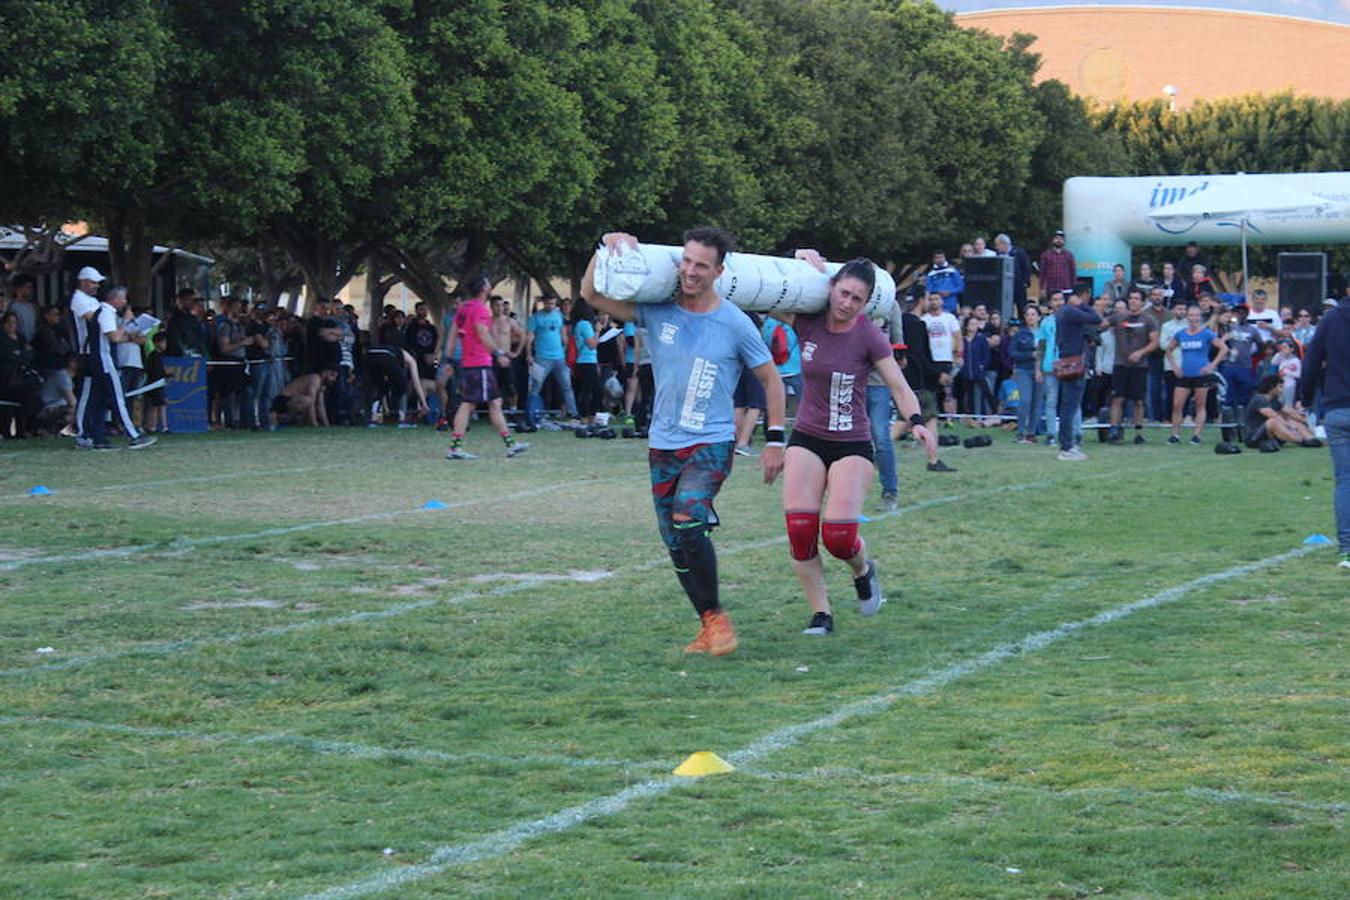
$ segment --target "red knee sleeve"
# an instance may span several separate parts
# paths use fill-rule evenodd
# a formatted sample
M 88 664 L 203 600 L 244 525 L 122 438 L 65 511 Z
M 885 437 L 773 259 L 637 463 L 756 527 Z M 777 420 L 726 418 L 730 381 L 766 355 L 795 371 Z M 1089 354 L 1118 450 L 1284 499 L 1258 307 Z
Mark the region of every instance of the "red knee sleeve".
M 817 534 L 819 530 L 819 514 L 812 512 L 787 512 L 785 516 L 791 556 L 795 560 L 804 561 L 814 558 L 818 555 L 817 544 Z
M 862 547 L 862 543 L 858 536 L 858 521 L 834 522 L 826 521 L 821 528 L 821 536 L 822 542 L 829 553 L 837 558 L 845 560 L 851 559 L 859 553 Z

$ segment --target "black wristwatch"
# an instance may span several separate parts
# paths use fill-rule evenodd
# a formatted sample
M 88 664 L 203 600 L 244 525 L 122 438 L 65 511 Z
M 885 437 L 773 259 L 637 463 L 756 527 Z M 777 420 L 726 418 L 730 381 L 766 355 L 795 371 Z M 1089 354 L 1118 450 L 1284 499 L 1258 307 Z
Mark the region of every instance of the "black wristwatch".
M 909 417 L 909 422 L 911 426 L 920 426 L 925 424 L 926 418 L 920 413 L 915 413 Z

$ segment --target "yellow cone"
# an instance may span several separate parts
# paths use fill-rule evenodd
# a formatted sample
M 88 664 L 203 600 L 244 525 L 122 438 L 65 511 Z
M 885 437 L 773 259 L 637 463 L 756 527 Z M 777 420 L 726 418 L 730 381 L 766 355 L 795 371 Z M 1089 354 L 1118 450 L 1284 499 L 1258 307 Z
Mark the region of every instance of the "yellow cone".
M 673 770 L 673 775 L 689 777 L 702 777 L 710 775 L 729 773 L 735 771 L 733 767 L 714 753 L 709 751 L 700 751 L 692 754 L 679 766 Z

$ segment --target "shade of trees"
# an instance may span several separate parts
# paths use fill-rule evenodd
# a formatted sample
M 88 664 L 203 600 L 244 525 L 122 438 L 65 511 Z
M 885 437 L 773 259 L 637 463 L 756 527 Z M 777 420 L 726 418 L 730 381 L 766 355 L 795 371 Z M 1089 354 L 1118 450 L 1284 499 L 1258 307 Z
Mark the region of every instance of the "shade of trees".
M 1007 41 L 960 27 L 928 0 L 452 0 L 0 0 L 0 173 L 0 221 L 37 223 L 86 218 L 111 237 L 118 277 L 144 296 L 153 243 L 207 246 L 227 263 L 231 278 L 273 293 L 300 283 L 329 296 L 364 266 L 378 290 L 400 279 L 434 302 L 463 274 L 505 268 L 537 278 L 578 277 L 596 237 L 614 227 L 665 240 L 696 222 L 716 222 L 740 233 L 747 248 L 771 252 L 808 244 L 836 256 L 866 253 L 884 262 L 911 259 L 977 234 L 1008 230 L 1023 246 L 1034 246 L 1058 223 L 1061 183 L 1070 175 L 1203 170 L 1279 171 L 1342 165 L 1350 148 L 1347 106 L 1284 96 L 1199 106 L 1181 116 L 1149 103 L 1091 111 L 1058 82 L 1034 83 L 1038 61 L 1026 36 Z

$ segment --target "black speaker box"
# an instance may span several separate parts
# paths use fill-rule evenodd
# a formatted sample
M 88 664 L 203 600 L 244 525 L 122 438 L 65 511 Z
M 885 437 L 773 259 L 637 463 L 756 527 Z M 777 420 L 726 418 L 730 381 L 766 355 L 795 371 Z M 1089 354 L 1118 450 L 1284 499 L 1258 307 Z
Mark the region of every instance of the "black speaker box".
M 1000 311 L 1005 322 L 1013 315 L 1012 301 L 1014 270 L 1014 262 L 1011 257 L 996 257 L 969 257 L 962 260 L 965 285 L 962 297 L 964 304 L 971 306 L 982 302 L 990 312 Z
M 1278 259 L 1279 305 L 1312 310 L 1315 314 L 1327 294 L 1327 260 L 1325 252 L 1280 252 Z

